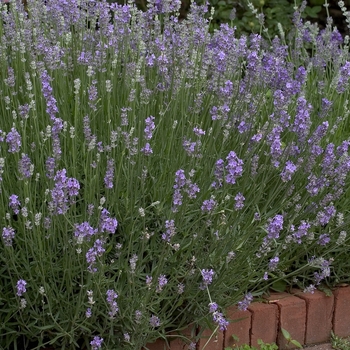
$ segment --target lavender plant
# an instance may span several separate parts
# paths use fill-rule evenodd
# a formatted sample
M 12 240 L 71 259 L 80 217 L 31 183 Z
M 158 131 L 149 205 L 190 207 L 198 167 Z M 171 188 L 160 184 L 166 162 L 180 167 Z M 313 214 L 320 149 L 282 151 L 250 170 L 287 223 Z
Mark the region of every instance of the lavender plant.
M 349 66 L 348 37 L 344 41 L 330 22 L 326 30 L 320 32 L 308 23 L 302 24 L 300 10 L 294 14 L 295 29 L 287 43 L 284 34 L 267 43 L 258 35 L 236 37 L 234 28 L 224 25 L 210 35 L 206 18 L 207 7 L 193 4 L 186 20 L 177 20 L 180 1 L 153 1 L 146 12 L 139 11 L 132 2 L 123 5 L 77 0 L 28 1 L 28 14 L 19 1 L 10 0 L 9 10 L 2 4 L 0 27 L 1 120 L 0 143 L 1 237 L 0 252 L 0 320 L 1 346 L 19 345 L 21 340 L 36 342 L 37 349 L 47 343 L 62 348 L 138 348 L 159 337 L 166 338 L 192 321 L 202 325 L 208 320 L 223 331 L 226 327 L 225 308 L 235 303 L 244 311 L 254 297 L 261 294 L 278 281 L 299 286 L 310 292 L 323 283 L 348 282 L 347 236 L 350 164 L 348 127 Z M 98 22 L 97 29 L 86 24 Z

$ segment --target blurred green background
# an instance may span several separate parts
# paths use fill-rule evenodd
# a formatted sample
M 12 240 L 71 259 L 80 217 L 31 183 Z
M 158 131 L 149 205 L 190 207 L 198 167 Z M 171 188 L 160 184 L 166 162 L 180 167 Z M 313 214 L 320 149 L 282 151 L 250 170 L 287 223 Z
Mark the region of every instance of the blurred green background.
M 249 8 L 247 0 L 209 0 L 209 7 L 214 6 L 215 11 L 211 29 L 215 29 L 219 27 L 221 23 L 228 23 L 237 27 L 237 34 L 259 33 L 261 28 L 259 21 Z M 263 12 L 265 16 L 264 25 L 268 29 L 270 37 L 274 37 L 278 32 L 277 24 L 280 22 L 286 33 L 292 28 L 292 18 L 295 4 L 299 6 L 303 0 L 250 0 L 259 13 Z M 303 14 L 304 21 L 317 22 L 320 28 L 326 27 L 327 13 L 324 6 L 325 0 L 307 0 L 307 4 Z M 338 4 L 338 0 L 328 0 L 329 7 L 328 8 L 330 14 L 333 19 L 334 23 L 343 36 L 349 34 L 348 24 Z M 182 4 L 180 12 L 180 18 L 185 18 L 190 6 L 191 0 L 182 0 Z M 145 10 L 147 9 L 147 0 L 136 0 L 136 3 L 139 8 Z M 350 11 L 350 0 L 344 0 L 345 7 Z M 117 2 L 120 4 L 127 2 L 123 0 L 106 0 L 110 2 Z M 207 0 L 194 0 L 198 4 L 204 4 Z

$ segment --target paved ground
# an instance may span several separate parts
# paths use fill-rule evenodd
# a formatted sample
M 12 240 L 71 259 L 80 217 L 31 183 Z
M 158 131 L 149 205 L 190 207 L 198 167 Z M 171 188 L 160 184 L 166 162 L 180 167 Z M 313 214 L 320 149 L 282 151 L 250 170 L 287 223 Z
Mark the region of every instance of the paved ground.
M 328 344 L 324 344 L 309 346 L 304 348 L 304 350 L 332 350 L 332 347 L 330 343 L 326 343 Z

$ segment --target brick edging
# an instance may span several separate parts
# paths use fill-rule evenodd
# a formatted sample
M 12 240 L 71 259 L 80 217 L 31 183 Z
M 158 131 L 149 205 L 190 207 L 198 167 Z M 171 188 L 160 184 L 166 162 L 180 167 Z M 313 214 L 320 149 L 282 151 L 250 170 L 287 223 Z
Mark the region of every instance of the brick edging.
M 272 293 L 262 301 L 253 302 L 246 311 L 240 311 L 234 306 L 228 308 L 226 314 L 230 323 L 225 332 L 219 331 L 212 336 L 212 331 L 208 329 L 202 330 L 200 339 L 197 343 L 197 350 L 202 350 L 207 341 L 208 343 L 204 350 L 222 350 L 226 347 L 247 344 L 258 347 L 258 338 L 267 343 L 275 342 L 280 350 L 297 348 L 287 343 L 281 332 L 282 327 L 290 333 L 291 337 L 303 345 L 324 343 L 330 340 L 331 332 L 340 337 L 350 337 L 350 286 L 336 288 L 330 296 L 317 290 L 313 293 L 304 293 L 300 290 L 294 289 L 289 293 Z M 159 339 L 154 343 L 146 345 L 149 350 L 188 350 L 188 344 L 181 339 L 171 340 L 168 346 L 165 341 Z M 192 326 L 182 333 L 188 338 L 200 331 Z M 233 335 L 239 338 L 239 342 L 234 340 Z

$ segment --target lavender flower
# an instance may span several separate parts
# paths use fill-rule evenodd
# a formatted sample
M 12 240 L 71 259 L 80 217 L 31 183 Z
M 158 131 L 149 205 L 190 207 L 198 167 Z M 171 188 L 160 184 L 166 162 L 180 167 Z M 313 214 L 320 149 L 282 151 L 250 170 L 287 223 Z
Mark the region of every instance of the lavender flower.
M 185 285 L 183 283 L 179 283 L 177 286 L 177 293 L 180 294 L 184 293 L 184 291 Z
M 114 159 L 112 159 L 110 158 L 107 162 L 107 170 L 104 179 L 105 185 L 107 189 L 109 189 L 113 188 L 114 169 Z
M 46 175 L 49 179 L 53 179 L 54 178 L 55 162 L 55 158 L 49 157 L 48 157 L 45 164 L 46 165 L 46 169 L 47 171 Z
M 314 294 L 314 292 L 316 289 L 316 287 L 312 284 L 311 284 L 302 291 L 305 293 L 309 293 Z
M 237 210 L 241 210 L 244 206 L 244 202 L 245 198 L 242 194 L 243 193 L 239 193 L 234 197 L 236 198 L 234 198 L 236 202 L 234 207 L 236 211 Z
M 74 235 L 81 243 L 86 236 L 88 241 L 89 241 L 91 237 L 97 233 L 97 229 L 92 228 L 88 222 L 84 222 L 80 224 L 75 224 L 75 231 Z
M 9 197 L 9 207 L 13 210 L 14 214 L 18 215 L 20 211 L 19 207 L 20 209 L 21 204 L 19 200 L 17 195 L 14 194 Z
M 334 206 L 332 205 L 325 207 L 323 211 L 319 211 L 317 214 L 317 221 L 320 225 L 325 226 L 336 214 L 336 210 Z
M 51 219 L 52 218 L 46 217 L 44 219 L 44 228 L 47 230 L 51 228 Z
M 217 203 L 213 198 L 212 198 L 208 200 L 204 200 L 202 205 L 201 207 L 201 211 L 204 213 L 208 212 L 209 213 L 216 207 Z
M 186 179 L 184 170 L 180 169 L 175 173 L 175 183 L 173 187 L 175 189 L 180 189 L 185 186 L 186 182 Z
M 175 225 L 174 220 L 166 220 L 165 224 L 166 230 L 166 232 L 162 234 L 162 239 L 166 241 L 166 242 L 170 242 L 171 238 L 176 234 L 176 229 Z
M 94 204 L 89 204 L 87 210 L 88 216 L 91 217 L 93 215 L 94 211 Z
M 116 219 L 109 216 L 110 214 L 107 209 L 103 209 L 101 213 L 100 222 L 100 231 L 103 232 L 107 232 L 113 234 L 115 233 L 118 225 L 118 221 Z
M 4 245 L 7 246 L 12 246 L 12 242 L 15 237 L 15 231 L 12 227 L 8 226 L 3 228 L 2 237 L 4 241 Z
M 159 293 L 163 290 L 164 286 L 168 283 L 168 281 L 165 275 L 160 275 L 158 278 L 158 285 L 156 291 L 158 293 Z
M 268 220 L 268 224 L 267 229 L 268 233 L 267 238 L 270 240 L 279 238 L 279 234 L 283 227 L 283 216 L 281 215 L 277 215 L 273 218 Z
M 17 296 L 21 296 L 26 292 L 26 288 L 27 282 L 25 280 L 21 279 L 22 280 L 18 280 L 17 283 L 16 287 L 17 289 Z
M 276 269 L 279 262 L 279 257 L 275 256 L 277 257 L 275 257 L 271 259 L 270 260 L 268 267 L 270 271 L 274 271 Z
M 232 150 L 226 158 L 228 164 L 227 164 L 225 168 L 227 172 L 225 179 L 228 184 L 235 184 L 236 182 L 237 177 L 238 177 L 242 176 L 243 170 L 243 161 L 237 157 L 236 153 Z
M 131 274 L 134 274 L 136 269 L 136 264 L 138 260 L 138 257 L 135 253 L 129 261 L 130 265 L 130 270 Z
M 86 313 L 85 314 L 86 318 L 91 318 L 92 314 L 91 308 L 87 308 Z
M 19 172 L 23 179 L 24 178 L 29 178 L 33 175 L 34 167 L 28 155 L 26 154 L 22 154 L 22 158 L 19 160 L 18 164 L 18 168 Z
M 297 100 L 297 108 L 296 115 L 294 119 L 294 122 L 291 129 L 294 132 L 298 135 L 300 141 L 303 142 L 309 131 L 311 125 L 310 116 L 310 112 L 312 108 L 311 104 L 308 104 L 306 99 L 303 97 L 299 97 Z
M 212 313 L 213 313 L 218 310 L 218 306 L 217 303 L 213 302 L 212 302 L 210 303 L 209 304 L 209 312 Z
M 328 234 L 322 234 L 319 236 L 318 243 L 319 245 L 324 246 L 328 244 L 330 242 L 330 238 Z
M 153 151 L 149 143 L 146 143 L 144 147 L 142 149 L 141 147 L 141 152 L 147 156 L 151 155 L 153 152 Z
M 173 212 L 177 212 L 178 211 L 178 207 L 182 205 L 182 203 L 183 195 L 182 195 L 180 190 L 178 189 L 177 188 L 174 192 L 173 197 L 173 206 L 172 210 Z
M 153 280 L 152 276 L 148 276 L 147 274 L 146 279 L 146 284 L 149 290 L 151 288 L 152 282 L 152 278 Z
M 222 331 L 226 330 L 229 323 L 224 317 L 222 313 L 215 311 L 213 314 L 213 321 L 218 325 L 220 330 Z
M 224 177 L 224 161 L 221 159 L 220 159 L 216 161 L 214 174 L 217 180 L 217 183 L 216 181 L 212 183 L 212 187 L 213 187 L 217 188 L 222 186 L 222 184 Z
M 175 173 L 175 183 L 173 186 L 174 190 L 173 199 L 173 206 L 172 210 L 173 212 L 177 212 L 178 211 L 178 207 L 182 205 L 182 201 L 183 197 L 180 190 L 186 185 L 186 178 L 184 170 L 180 169 Z
M 185 191 L 186 191 L 189 197 L 189 198 L 193 199 L 197 197 L 197 195 L 196 193 L 200 192 L 200 189 L 196 183 L 189 182 Z
M 296 243 L 301 244 L 302 242 L 301 238 L 307 236 L 309 230 L 311 226 L 309 222 L 307 221 L 302 220 L 301 223 L 298 228 L 297 231 L 292 234 L 293 239 Z
M 207 286 L 212 283 L 213 278 L 215 274 L 214 270 L 213 269 L 207 270 L 209 269 L 202 269 L 201 272 L 203 280 L 203 282 L 201 286 L 201 289 L 203 289 Z
M 184 139 L 183 143 L 183 147 L 186 152 L 189 156 L 197 156 L 196 150 L 197 142 L 192 142 L 191 139 Z
M 114 318 L 117 313 L 119 310 L 117 302 L 114 300 L 118 298 L 118 294 L 113 290 L 107 290 L 106 294 L 107 296 L 106 300 L 109 305 L 110 310 L 109 313 L 110 318 Z
M 253 300 L 253 297 L 251 293 L 247 293 L 242 301 L 238 302 L 238 309 L 241 310 L 246 311 L 248 307 Z
M 152 134 L 155 128 L 155 122 L 154 124 L 155 117 L 151 116 L 149 116 L 149 117 L 145 119 L 145 126 L 146 124 L 144 131 L 144 136 L 146 140 L 150 140 L 152 138 Z
M 140 310 L 136 310 L 135 313 L 135 323 L 140 324 L 141 322 L 142 316 L 142 312 Z
M 91 342 L 90 343 L 90 344 L 92 348 L 92 350 L 97 350 L 101 349 L 103 341 L 103 338 L 99 337 L 100 336 L 95 336 Z
M 199 136 L 205 135 L 205 131 L 197 127 L 196 126 L 193 130 L 193 131 L 196 135 L 196 136 L 200 137 Z
M 104 241 L 99 239 L 98 238 L 95 242 L 93 247 L 89 249 L 87 253 L 86 254 L 86 259 L 88 264 L 89 262 L 88 270 L 91 272 L 97 272 L 97 268 L 94 267 L 95 263 L 96 263 L 97 257 L 101 257 L 105 251 L 104 246 L 103 248 Z
M 281 178 L 283 182 L 287 182 L 291 180 L 291 176 L 297 169 L 297 168 L 293 162 L 289 161 L 287 161 L 285 167 L 282 172 L 281 174 Z
M 67 180 L 66 187 L 67 191 L 69 196 L 71 197 L 73 196 L 77 196 L 79 193 L 80 188 L 80 184 L 78 180 L 74 178 L 70 178 Z
M 7 142 L 9 147 L 8 151 L 11 153 L 15 153 L 19 152 L 21 145 L 21 137 L 20 135 L 15 128 L 12 128 L 10 132 L 7 134 L 6 138 L 6 142 Z
M 154 327 L 159 327 L 160 325 L 160 320 L 157 316 L 153 315 L 150 318 L 149 322 L 151 326 L 151 327 L 156 328 Z

